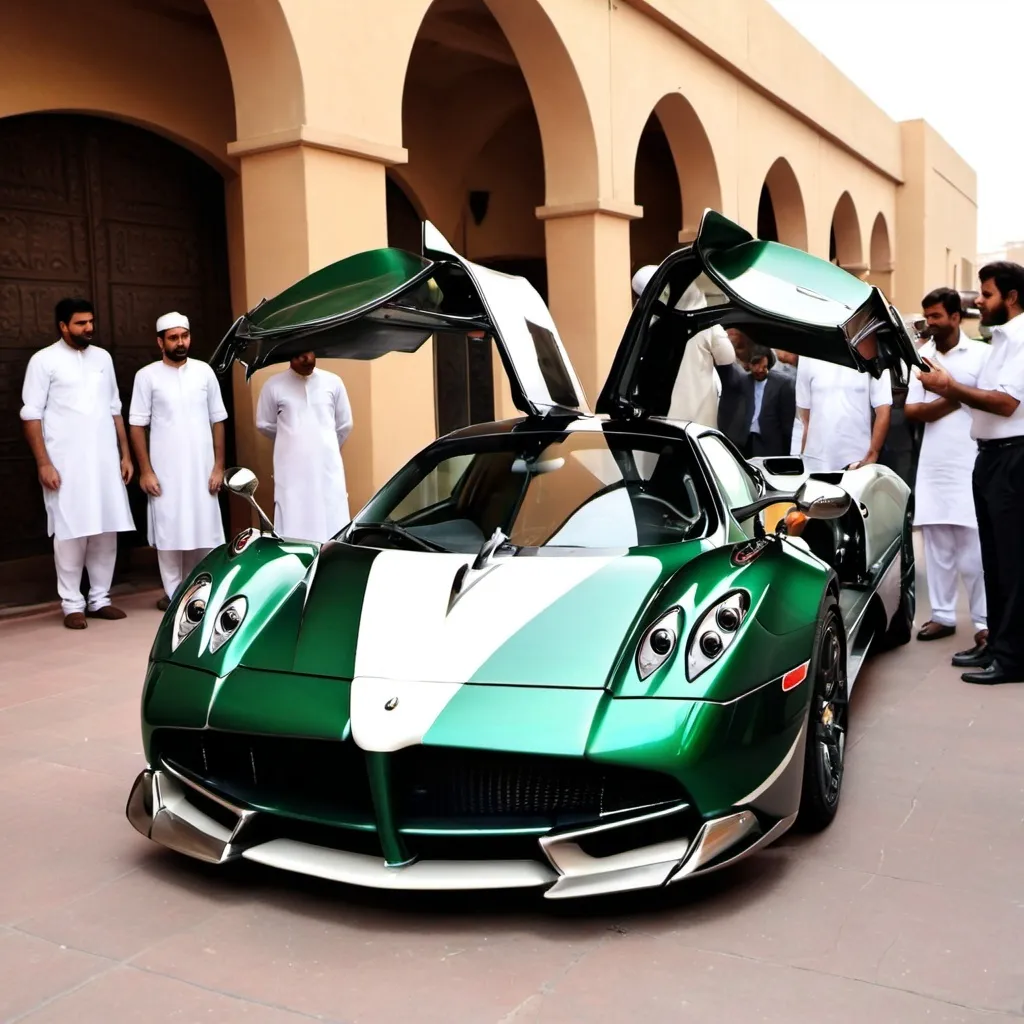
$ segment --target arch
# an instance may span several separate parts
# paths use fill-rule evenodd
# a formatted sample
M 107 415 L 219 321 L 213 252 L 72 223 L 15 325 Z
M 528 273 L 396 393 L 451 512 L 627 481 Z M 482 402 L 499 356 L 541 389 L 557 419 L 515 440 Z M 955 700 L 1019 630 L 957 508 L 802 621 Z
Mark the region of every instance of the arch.
M 81 295 L 93 301 L 104 346 L 111 355 L 121 396 L 130 396 L 135 372 L 157 356 L 153 326 L 158 315 L 176 308 L 188 315 L 193 327 L 193 355 L 208 359 L 231 318 L 224 179 L 209 162 L 160 135 L 116 119 L 71 113 L 43 113 L 0 118 L 0 253 L 0 292 L 4 329 L 0 338 L 0 365 L 7 381 L 21 380 L 31 352 L 53 342 L 52 308 L 63 295 Z M 18 441 L 17 388 L 0 391 L 0 445 L 14 457 L 0 467 L 0 485 L 12 510 L 0 546 L 0 561 L 43 553 L 48 545 L 32 456 Z M 128 491 L 136 521 L 145 521 L 146 498 L 134 483 Z M 122 550 L 144 541 L 144 534 L 121 540 Z M 223 397 L 230 410 L 232 397 L 228 389 Z M 232 435 L 228 435 L 228 455 L 233 455 Z
M 643 211 L 642 216 L 631 221 L 629 225 L 631 274 L 644 265 L 660 263 L 665 257 L 679 246 L 679 236 L 682 224 L 682 203 L 678 173 L 673 153 L 657 114 L 652 113 L 639 140 L 636 151 L 634 174 L 634 201 Z
M 76 45 L 63 48 L 61 73 L 53 72 L 53 27 L 48 4 L 20 5 L 5 14 L 4 30 L 0 37 L 0 58 L 5 70 L 5 83 L 0 100 L 0 118 L 29 114 L 62 113 L 103 117 L 146 129 L 186 148 L 229 178 L 236 170 L 226 151 L 235 131 L 234 96 L 230 71 L 215 24 L 201 3 L 184 19 L 160 16 L 122 0 L 85 1 L 68 6 L 60 28 Z M 153 54 L 176 51 L 188 53 L 189 74 L 171 76 L 154 74 Z M 104 17 L 91 16 L 101 5 Z
M 863 276 L 870 267 L 864 262 L 863 245 L 859 217 L 852 197 L 848 191 L 844 191 L 839 198 L 834 209 L 831 225 L 829 255 L 830 259 L 856 276 Z
M 777 241 L 793 247 L 806 250 L 808 246 L 807 216 L 802 193 L 793 168 L 786 158 L 780 156 L 771 166 L 764 180 L 759 204 L 758 225 L 758 236 L 767 240 Z
M 679 186 L 681 209 L 680 238 L 689 239 L 695 236 L 703 212 L 707 208 L 722 209 L 722 196 L 719 172 L 709 137 L 694 107 L 680 92 L 673 92 L 664 96 L 656 103 L 653 113 L 665 134 L 674 162 Z M 638 152 L 643 132 L 634 143 L 634 153 Z
M 554 206 L 593 200 L 601 194 L 601 179 L 597 137 L 584 85 L 557 25 L 540 0 L 478 0 L 480 13 L 473 12 L 468 4 L 459 4 L 458 22 L 450 36 L 461 41 L 489 19 L 501 30 L 485 40 L 487 55 L 522 73 L 541 133 L 545 182 L 545 205 Z M 414 47 L 419 40 L 439 38 L 438 28 L 454 6 L 446 0 L 408 0 L 407 7 L 416 10 L 396 25 L 389 22 L 388 31 L 370 43 L 376 66 L 374 77 L 385 91 L 381 101 L 390 103 L 389 93 L 395 89 L 395 110 L 401 110 L 400 100 L 406 83 Z M 339 94 L 336 54 L 332 92 Z
M 237 139 L 249 139 L 287 130 L 306 123 L 306 104 L 304 76 L 295 39 L 281 0 L 248 0 L 244 5 L 232 0 L 204 0 L 215 24 L 233 85 Z
M 888 225 L 884 214 L 879 211 L 873 223 L 870 241 L 869 255 L 870 267 L 868 281 L 877 287 L 891 299 L 892 280 L 894 265 Z

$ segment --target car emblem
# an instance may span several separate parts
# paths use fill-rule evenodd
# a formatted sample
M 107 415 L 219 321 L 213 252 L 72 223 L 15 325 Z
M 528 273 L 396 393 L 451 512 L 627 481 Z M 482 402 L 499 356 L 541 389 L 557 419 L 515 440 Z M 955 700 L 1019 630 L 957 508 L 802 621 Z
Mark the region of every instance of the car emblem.
M 384 708 L 387 712 L 393 710 L 397 707 L 398 703 L 398 697 L 392 697 L 385 703 Z

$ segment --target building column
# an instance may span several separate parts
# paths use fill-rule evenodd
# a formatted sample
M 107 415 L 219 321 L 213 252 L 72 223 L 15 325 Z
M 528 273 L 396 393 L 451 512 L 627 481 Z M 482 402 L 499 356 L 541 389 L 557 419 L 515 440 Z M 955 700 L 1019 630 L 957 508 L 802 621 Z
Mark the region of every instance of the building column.
M 631 311 L 629 222 L 642 215 L 642 209 L 632 204 L 606 200 L 597 202 L 538 208 L 537 215 L 545 224 L 549 308 L 592 407 L 597 401 Z
M 894 264 L 890 262 L 876 266 L 872 266 L 868 274 L 867 279 L 868 283 L 878 288 L 886 297 L 892 303 L 892 292 Z
M 316 134 L 307 127 L 231 144 L 228 152 L 240 158 L 246 305 L 248 309 L 319 268 L 357 252 L 387 245 L 385 166 L 405 160 L 405 151 L 345 137 Z M 396 469 L 436 435 L 432 344 L 427 343 L 414 355 L 390 354 L 376 360 L 321 360 L 318 365 L 341 375 L 351 400 L 354 426 L 343 452 L 351 509 L 354 514 Z M 256 373 L 247 384 L 238 366 L 234 378 L 238 460 L 258 472 L 261 482 L 260 498 L 269 514 L 272 509 L 272 444 L 255 432 L 254 413 L 261 385 L 283 367 L 275 366 Z

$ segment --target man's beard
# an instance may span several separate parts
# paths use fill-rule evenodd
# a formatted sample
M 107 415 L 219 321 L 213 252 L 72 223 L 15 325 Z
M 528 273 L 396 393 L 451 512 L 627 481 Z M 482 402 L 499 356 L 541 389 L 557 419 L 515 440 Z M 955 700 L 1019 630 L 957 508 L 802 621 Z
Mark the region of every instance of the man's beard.
M 185 361 L 188 356 L 188 349 L 183 347 L 167 350 L 166 354 L 171 361 L 180 363 Z
M 93 339 L 92 335 L 70 335 L 71 342 L 76 348 L 83 349 L 89 347 L 91 344 Z
M 1000 306 L 983 314 L 980 321 L 983 325 L 991 327 L 1005 325 L 1008 321 L 1009 317 L 1007 305 L 1004 301 Z

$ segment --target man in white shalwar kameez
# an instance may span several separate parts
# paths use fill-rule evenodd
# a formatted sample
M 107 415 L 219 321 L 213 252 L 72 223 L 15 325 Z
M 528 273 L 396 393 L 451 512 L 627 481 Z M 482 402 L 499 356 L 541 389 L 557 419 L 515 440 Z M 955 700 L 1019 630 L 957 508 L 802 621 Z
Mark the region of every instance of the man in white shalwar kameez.
M 352 428 L 353 418 L 345 386 L 336 374 L 316 368 L 315 353 L 307 352 L 292 359 L 289 369 L 272 377 L 263 385 L 257 405 L 256 424 L 259 433 L 274 440 L 274 470 L 275 530 L 283 537 L 324 542 L 343 528 L 350 520 L 347 488 L 341 450 Z
M 148 541 L 156 550 L 164 593 L 157 606 L 166 609 L 181 584 L 208 552 L 225 541 L 218 497 L 224 470 L 226 412 L 216 375 L 207 363 L 188 357 L 191 338 L 188 318 L 174 311 L 162 316 L 156 321 L 157 341 L 162 358 L 140 369 L 136 375 L 129 417 L 131 440 L 140 468 L 140 486 L 148 496 Z
M 971 483 L 978 446 L 971 436 L 972 420 L 969 411 L 959 404 L 925 391 L 916 370 L 909 385 L 905 409 L 906 418 L 925 424 L 915 485 L 915 525 L 922 527 L 931 616 L 918 633 L 918 640 L 940 639 L 955 633 L 958 578 L 964 581 L 975 631 L 975 645 L 981 645 L 987 639 L 987 607 L 980 541 Z M 957 291 L 945 287 L 928 294 L 922 303 L 930 337 L 919 350 L 922 357 L 943 368 L 958 382 L 974 389 L 990 353 L 989 345 L 970 339 L 961 329 L 961 302 Z
M 32 355 L 25 374 L 20 415 L 36 463 L 46 509 L 48 534 L 53 537 L 57 584 L 67 629 L 85 629 L 87 616 L 110 620 L 125 618 L 125 613 L 111 604 L 109 593 L 117 555 L 117 533 L 135 530 L 125 487 L 133 472 L 112 360 L 108 352 L 93 345 L 94 317 L 92 306 L 83 299 L 64 299 L 56 304 L 55 314 L 60 340 Z M 88 570 L 90 587 L 87 601 L 81 593 L 83 568 Z
M 836 472 L 877 462 L 887 436 L 891 417 L 892 391 L 890 374 L 884 372 L 878 380 L 848 367 L 801 356 L 797 368 L 796 399 L 797 412 L 804 425 L 801 456 L 808 472 Z

